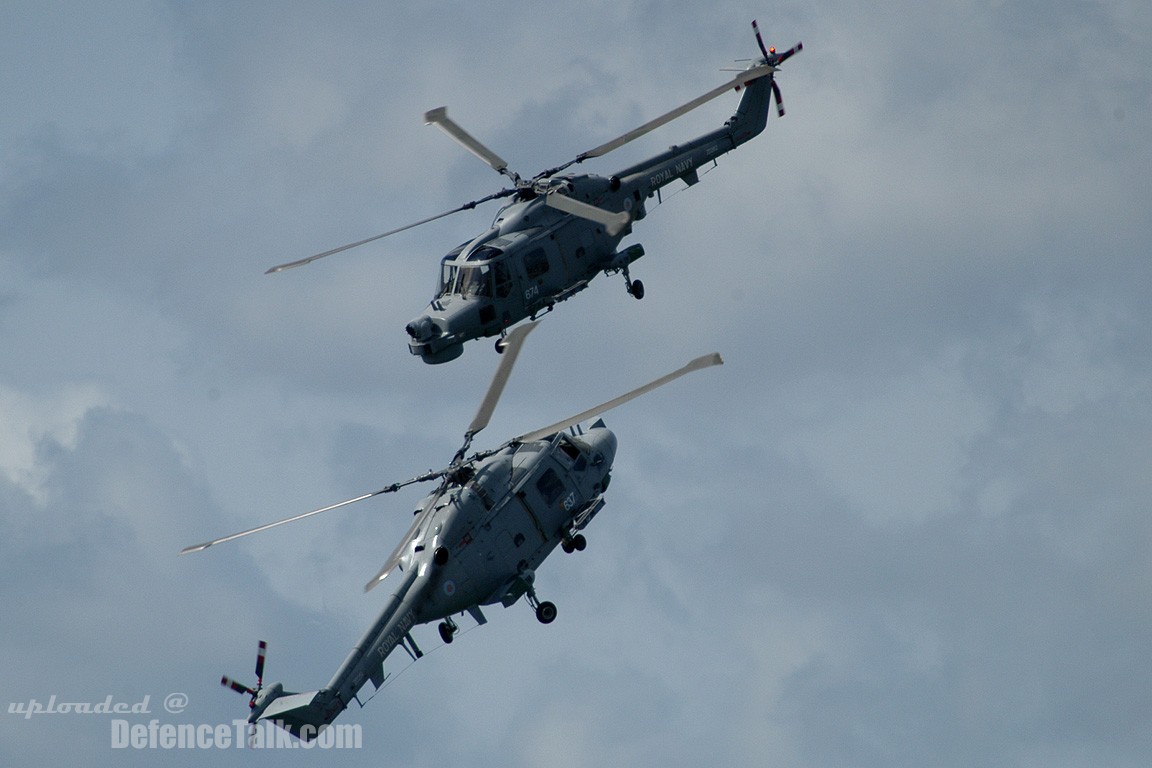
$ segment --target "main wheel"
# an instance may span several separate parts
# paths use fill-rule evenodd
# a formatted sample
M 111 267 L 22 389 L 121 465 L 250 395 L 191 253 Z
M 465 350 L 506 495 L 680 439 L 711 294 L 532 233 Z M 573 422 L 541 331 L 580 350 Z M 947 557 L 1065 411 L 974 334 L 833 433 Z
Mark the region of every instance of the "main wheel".
M 451 644 L 454 638 L 454 632 L 451 626 L 446 623 L 448 622 L 441 622 L 438 627 L 441 638 L 445 644 Z
M 582 534 L 577 533 L 572 539 L 572 543 L 576 551 L 584 551 L 587 545 L 586 537 Z
M 630 292 L 633 297 L 638 300 L 643 299 L 645 294 L 644 284 L 638 279 L 632 281 L 630 288 Z
M 554 621 L 557 615 L 557 608 L 553 603 L 546 601 L 540 603 L 537 607 L 536 612 L 536 616 L 539 621 L 544 624 L 549 624 Z

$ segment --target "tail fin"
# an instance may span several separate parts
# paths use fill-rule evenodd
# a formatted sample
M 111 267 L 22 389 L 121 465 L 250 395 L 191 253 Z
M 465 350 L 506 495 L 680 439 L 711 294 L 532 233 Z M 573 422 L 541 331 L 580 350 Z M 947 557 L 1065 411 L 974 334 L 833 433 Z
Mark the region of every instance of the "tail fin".
M 760 134 L 766 128 L 772 94 L 772 76 L 768 75 L 747 83 L 736 113 L 729 122 L 730 130 L 734 145 L 738 146 Z

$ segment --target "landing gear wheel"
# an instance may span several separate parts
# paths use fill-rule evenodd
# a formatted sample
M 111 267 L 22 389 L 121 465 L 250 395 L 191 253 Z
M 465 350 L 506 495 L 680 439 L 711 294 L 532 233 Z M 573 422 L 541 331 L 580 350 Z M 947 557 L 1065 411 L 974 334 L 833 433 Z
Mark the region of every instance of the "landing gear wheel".
M 584 551 L 587 545 L 587 541 L 584 535 L 577 533 L 572 539 L 572 545 L 576 551 Z
M 557 609 L 555 605 L 547 600 L 538 604 L 536 611 L 536 618 L 543 624 L 549 624 L 553 622 L 557 615 Z
M 441 622 L 438 627 L 441 638 L 445 644 L 450 644 L 454 640 L 455 628 L 446 622 Z
M 640 279 L 635 279 L 629 285 L 629 292 L 635 299 L 639 300 L 643 299 L 645 292 L 644 286 Z
M 570 554 L 574 552 L 576 548 L 573 540 L 566 538 L 561 541 L 562 548 L 565 553 Z
M 503 354 L 506 348 L 507 348 L 508 342 L 506 338 L 502 336 L 495 343 L 495 351 L 499 354 Z

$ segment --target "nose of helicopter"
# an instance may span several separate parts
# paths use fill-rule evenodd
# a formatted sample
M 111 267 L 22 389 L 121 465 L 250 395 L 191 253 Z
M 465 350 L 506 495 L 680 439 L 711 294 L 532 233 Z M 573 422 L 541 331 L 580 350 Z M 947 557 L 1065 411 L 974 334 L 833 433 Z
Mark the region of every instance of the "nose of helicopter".
M 405 330 L 414 341 L 421 342 L 426 342 L 432 339 L 436 334 L 437 328 L 432 319 L 426 315 L 422 315 L 407 324 Z
M 412 353 L 420 355 L 426 363 L 435 364 L 455 359 L 463 352 L 463 342 L 480 335 L 477 317 L 478 309 L 476 301 L 458 300 L 451 296 L 438 299 L 425 313 L 408 323 L 405 328 L 409 338 L 409 348 Z
M 407 324 L 404 329 L 415 343 L 426 343 L 442 339 L 456 341 L 464 341 L 484 335 L 485 323 L 495 319 L 495 315 L 488 302 L 472 298 L 464 298 L 454 295 L 441 296 L 426 308 L 425 312 Z M 483 317 L 486 306 L 492 316 L 491 320 Z
M 617 439 L 614 433 L 606 427 L 602 419 L 598 421 L 585 431 L 581 438 L 589 445 L 589 454 L 594 464 L 600 464 L 605 472 L 611 468 L 617 448 Z

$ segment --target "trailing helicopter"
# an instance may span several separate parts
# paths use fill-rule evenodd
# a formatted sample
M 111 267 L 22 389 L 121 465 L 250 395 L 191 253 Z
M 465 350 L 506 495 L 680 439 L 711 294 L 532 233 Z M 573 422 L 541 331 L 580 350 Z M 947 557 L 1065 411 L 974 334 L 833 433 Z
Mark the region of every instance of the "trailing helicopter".
M 497 604 L 509 607 L 524 597 L 541 623 L 549 624 L 558 616 L 555 604 L 537 597 L 536 571 L 557 546 L 570 553 L 587 547 L 583 530 L 604 506 L 618 440 L 599 415 L 690 372 L 723 363 L 718 354 L 707 355 L 625 394 L 556 423 L 512 438 L 498 447 L 468 455 L 473 438 L 488 424 L 525 337 L 538 323 L 520 325 L 509 334 L 507 348 L 461 446 L 448 466 L 332 505 L 183 549 L 186 554 L 345 506 L 416 483 L 438 480 L 438 486 L 418 505 L 413 522 L 383 566 L 365 586 L 365 591 L 384 584 L 388 594 L 382 611 L 324 688 L 306 693 L 288 693 L 280 683 L 263 684 L 266 643 L 260 641 L 254 688 L 223 676 L 221 684 L 250 697 L 250 724 L 269 720 L 303 740 L 313 739 L 352 703 L 369 681 L 379 690 L 386 680 L 384 662 L 398 645 L 415 661 L 423 655 L 411 631 L 417 625 L 436 622 L 443 643 L 451 643 L 459 627 L 453 617 L 467 612 L 477 624 L 487 623 L 481 607 Z M 594 418 L 586 430 L 577 426 Z
M 599 273 L 623 275 L 627 292 L 636 299 L 644 298 L 643 282 L 631 278 L 629 266 L 645 253 L 640 243 L 619 250 L 620 242 L 646 214 L 646 202 L 672 181 L 681 180 L 690 186 L 699 182 L 699 169 L 764 131 L 773 98 L 781 118 L 785 113 L 775 75 L 780 65 L 804 47 L 799 43 L 782 53 L 766 47 L 755 20 L 752 24 L 762 56 L 726 83 L 622 135 L 527 179 L 509 169 L 507 162 L 448 117 L 446 107 L 426 112 L 425 123 L 436 125 L 482 161 L 511 181 L 512 186 L 458 207 L 404 226 L 267 270 L 272 274 L 324 258 L 498 199 L 510 198 L 487 231 L 449 251 L 442 259 L 435 296 L 423 313 L 406 325 L 409 351 L 432 365 L 458 358 L 466 341 L 498 335 L 496 350 L 504 351 L 507 329 L 525 318 L 535 319 L 585 288 Z M 733 88 L 745 90 L 735 114 L 720 128 L 606 177 L 593 174 L 562 173 L 573 165 L 602 156 L 699 107 Z

